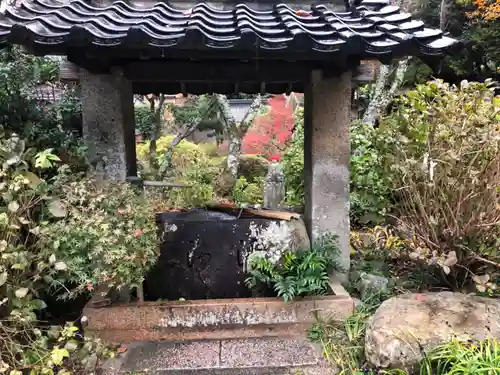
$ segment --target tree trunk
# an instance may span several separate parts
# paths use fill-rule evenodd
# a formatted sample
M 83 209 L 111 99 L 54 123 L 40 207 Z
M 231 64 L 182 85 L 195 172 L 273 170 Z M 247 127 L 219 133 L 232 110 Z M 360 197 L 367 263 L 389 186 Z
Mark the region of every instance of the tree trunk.
M 450 22 L 449 22 L 455 2 L 454 0 L 441 0 L 439 18 L 440 16 L 440 28 L 443 32 L 447 29 Z
M 371 99 L 367 109 L 364 114 L 362 122 L 373 126 L 378 118 L 382 115 L 402 85 L 405 74 L 409 64 L 410 58 L 405 58 L 399 61 L 394 61 L 389 65 L 384 65 L 381 67 Z M 392 78 L 392 84 L 390 81 Z
M 409 64 L 410 58 L 405 58 L 398 61 L 393 61 L 388 65 L 382 65 L 377 78 L 373 93 L 366 111 L 363 116 L 363 122 L 373 126 L 377 120 L 383 114 L 394 97 L 402 85 L 405 74 Z M 400 7 L 403 10 L 407 10 L 406 8 L 411 5 L 409 1 L 396 0 L 396 5 Z
M 225 125 L 226 132 L 229 143 L 229 151 L 226 166 L 226 172 L 227 176 L 233 184 L 236 180 L 239 167 L 239 162 L 241 154 L 242 142 L 248 130 L 251 126 L 255 118 L 258 114 L 262 106 L 262 101 L 260 95 L 256 96 L 251 104 L 242 121 L 238 124 L 236 120 L 231 114 L 230 107 L 228 100 L 224 95 L 216 95 L 217 100 L 219 107 L 220 114 Z
M 227 163 L 226 168 L 231 180 L 236 180 L 238 172 L 240 160 L 242 144 L 242 137 L 238 133 L 236 128 L 236 132 L 231 131 L 228 135 L 229 146 L 228 149 Z
M 164 94 L 160 94 L 158 98 L 158 106 L 155 105 L 156 96 L 153 96 L 150 101 L 149 97 L 148 99 L 150 102 L 150 108 L 153 115 L 153 125 L 150 142 L 149 149 L 149 160 L 150 166 L 156 175 L 158 173 L 159 167 L 156 155 L 157 153 L 157 140 L 160 136 L 162 124 L 162 120 L 163 108 L 166 98 Z
M 245 115 L 242 121 L 238 124 L 231 112 L 228 100 L 224 95 L 215 95 L 216 102 L 218 106 L 218 112 L 224 126 L 225 134 L 229 143 L 229 147 L 225 170 L 218 182 L 218 189 L 220 194 L 224 196 L 229 194 L 232 190 L 237 179 L 242 148 L 242 142 L 248 130 L 251 126 L 255 118 L 258 114 L 262 106 L 262 101 L 260 95 L 257 95 Z

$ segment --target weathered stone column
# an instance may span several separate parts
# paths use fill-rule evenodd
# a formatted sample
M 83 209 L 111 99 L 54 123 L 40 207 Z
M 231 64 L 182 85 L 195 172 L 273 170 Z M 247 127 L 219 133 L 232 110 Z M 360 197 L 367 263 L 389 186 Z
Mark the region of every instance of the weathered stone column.
M 344 73 L 338 77 L 323 79 L 320 71 L 314 71 L 305 93 L 304 113 L 305 129 L 305 191 L 306 199 L 305 216 L 312 242 L 325 233 L 337 234 L 340 245 L 340 263 L 347 271 L 350 265 L 349 227 L 349 172 L 348 167 L 350 150 L 349 129 L 351 106 L 351 72 Z
M 123 76 L 122 71 L 114 70 L 111 74 L 103 75 L 96 75 L 84 70 L 80 69 L 83 130 L 84 140 L 88 149 L 88 160 L 95 174 L 97 179 L 114 179 L 124 181 L 127 176 L 136 176 L 137 172 L 136 160 L 135 129 L 132 83 Z

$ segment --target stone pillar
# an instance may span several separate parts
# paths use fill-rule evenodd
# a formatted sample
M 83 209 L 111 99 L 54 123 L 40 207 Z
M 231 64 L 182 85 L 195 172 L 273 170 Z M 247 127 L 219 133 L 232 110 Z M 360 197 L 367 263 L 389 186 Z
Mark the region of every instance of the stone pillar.
M 338 236 L 340 247 L 340 265 L 348 271 L 350 265 L 349 226 L 349 172 L 348 168 L 350 149 L 349 129 L 351 106 L 351 71 L 334 78 L 323 78 L 320 71 L 314 71 L 305 93 L 304 113 L 305 129 L 304 159 L 305 167 L 305 197 L 306 201 L 305 216 L 312 243 L 324 233 L 330 233 Z
M 114 70 L 111 74 L 103 75 L 96 75 L 84 70 L 80 69 L 83 132 L 85 144 L 88 148 L 88 161 L 98 179 L 113 179 L 124 181 L 127 176 L 137 176 L 136 156 L 134 111 L 132 83 L 123 76 L 122 71 Z

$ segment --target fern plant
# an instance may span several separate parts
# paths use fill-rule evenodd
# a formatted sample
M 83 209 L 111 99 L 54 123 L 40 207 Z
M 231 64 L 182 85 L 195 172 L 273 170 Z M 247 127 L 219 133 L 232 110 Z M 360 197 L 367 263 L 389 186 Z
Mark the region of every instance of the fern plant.
M 249 277 L 246 280 L 247 287 L 251 289 L 261 285 L 272 287 L 279 297 L 281 297 L 287 302 L 296 298 L 311 295 L 323 295 L 327 293 L 329 276 L 331 272 L 338 269 L 337 259 L 338 257 L 338 244 L 336 236 L 326 235 L 316 242 L 311 249 L 301 249 L 297 251 L 285 251 L 280 261 L 275 263 L 267 256 L 265 252 L 256 252 L 249 257 L 248 268 Z

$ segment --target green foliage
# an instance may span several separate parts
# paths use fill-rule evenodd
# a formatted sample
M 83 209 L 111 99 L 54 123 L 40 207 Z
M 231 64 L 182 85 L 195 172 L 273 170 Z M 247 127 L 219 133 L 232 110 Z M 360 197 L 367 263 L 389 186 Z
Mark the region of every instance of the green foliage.
M 465 43 L 466 48 L 459 58 L 452 59 L 452 66 L 457 72 L 475 77 L 471 79 L 485 79 L 482 77 L 491 77 L 498 80 L 500 69 L 500 57 L 499 46 L 500 26 L 498 22 L 500 18 L 499 5 L 498 1 L 470 0 L 457 1 L 457 8 L 461 13 L 464 21 L 456 35 L 460 35 L 460 37 Z
M 249 181 L 254 182 L 260 178 L 265 177 L 268 171 L 269 161 L 263 157 L 258 155 L 241 155 L 240 158 L 240 162 L 238 172 L 238 176 L 243 176 Z M 227 163 L 224 161 L 224 165 Z
M 39 83 L 54 82 L 59 79 L 60 64 L 61 60 L 48 57 L 33 57 L 36 63 L 35 67 Z
M 354 103 L 357 109 L 357 118 L 362 118 L 365 112 L 369 105 L 371 98 L 373 94 L 374 86 L 373 84 L 366 84 L 358 87 L 356 92 L 357 94 Z
M 420 259 L 439 266 L 450 285 L 461 284 L 464 277 L 470 277 L 484 271 L 482 257 L 498 263 L 498 239 L 500 235 L 500 182 L 498 175 L 500 168 L 500 98 L 493 98 L 493 87 L 490 82 L 476 83 L 462 82 L 461 87 L 453 87 L 440 81 L 436 81 L 420 85 L 403 99 L 397 113 L 392 120 L 397 122 L 399 136 L 392 138 L 392 151 L 386 156 L 389 161 L 386 165 L 394 187 L 398 192 L 398 210 L 400 221 L 409 233 L 416 237 L 412 259 Z
M 19 134 L 24 135 L 24 130 L 31 125 L 35 120 L 39 118 L 39 112 L 32 95 L 34 86 L 39 83 L 43 83 L 52 78 L 56 72 L 49 73 L 54 69 L 55 62 L 49 59 L 36 57 L 24 54 L 16 47 L 9 47 L 0 51 L 0 124 Z
M 222 123 L 218 115 L 216 106 L 214 106 L 214 100 L 212 95 L 202 95 L 200 96 L 189 96 L 182 105 L 168 104 L 170 110 L 175 120 L 175 123 L 181 126 L 199 124 L 198 129 L 202 130 L 211 129 L 215 130 L 219 138 L 224 131 Z
M 351 127 L 351 155 L 350 162 L 351 184 L 351 193 L 350 197 L 351 205 L 350 215 L 353 223 L 380 222 L 385 214 L 390 210 L 392 204 L 391 200 L 392 188 L 389 184 L 389 176 L 384 169 L 385 155 L 388 150 L 386 145 L 389 132 L 376 129 L 356 121 Z M 286 203 L 291 206 L 303 206 L 304 202 L 304 134 L 303 109 L 298 109 L 295 115 L 295 128 L 291 143 L 285 153 L 282 164 L 286 183 Z
M 36 107 L 34 99 L 28 95 L 33 92 L 34 83 L 36 76 L 35 58 L 22 54 L 18 48 L 7 48 L 0 51 L 0 124 L 9 128 L 6 128 L 18 134 L 23 135 L 26 128 L 29 128 L 34 121 L 38 118 L 39 113 Z
M 289 147 L 286 149 L 282 163 L 283 172 L 285 177 L 286 192 L 285 203 L 291 206 L 304 206 L 304 121 L 304 117 L 303 108 L 298 107 L 294 116 L 294 128 L 293 133 Z
M 500 19 L 486 23 L 481 22 L 474 24 L 470 34 L 471 39 L 476 43 L 476 51 L 482 54 L 484 61 L 488 62 L 487 67 L 488 65 L 491 74 L 495 74 L 497 78 L 500 67 L 500 42 L 499 44 L 500 36 Z
M 263 200 L 263 178 L 257 178 L 253 180 L 256 182 L 249 182 L 245 177 L 241 176 L 236 182 L 233 191 L 232 195 L 235 202 L 240 204 L 243 203 L 258 204 L 262 204 Z
M 213 199 L 214 193 L 214 184 L 219 168 L 211 163 L 210 159 L 199 146 L 191 142 L 183 140 L 173 149 L 171 166 L 166 179 L 187 184 L 190 187 L 179 189 L 170 189 L 167 191 L 159 192 L 168 203 L 173 206 L 186 208 L 197 207 Z M 158 176 L 151 174 L 148 170 L 149 141 L 137 146 L 137 153 L 142 176 L 147 178 L 156 179 Z M 171 144 L 174 136 L 164 136 L 157 139 L 157 158 L 159 162 L 164 162 L 164 156 Z
M 169 104 L 169 108 L 173 115 L 176 123 L 181 125 L 190 124 L 192 123 L 193 119 L 199 119 L 202 111 L 207 108 L 208 102 L 205 96 L 189 96 L 182 105 L 177 105 Z
M 80 337 L 75 326 L 69 324 L 64 327 L 50 327 L 39 322 L 37 315 L 47 307 L 45 302 L 39 299 L 39 291 L 46 288 L 47 278 L 54 274 L 63 274 L 67 266 L 40 249 L 41 220 L 50 212 L 58 213 L 57 199 L 51 195 L 51 186 L 39 176 L 45 167 L 52 167 L 57 158 L 49 151 L 38 152 L 25 148 L 25 142 L 18 137 L 7 138 L 2 136 L 0 140 L 0 193 L 0 340 L 1 344 L 0 357 L 0 372 L 15 375 L 26 373 L 33 375 L 69 374 L 69 371 L 80 371 L 85 365 L 92 371 L 99 358 L 110 353 L 99 341 Z M 92 363 L 88 360 L 91 356 L 97 359 Z
M 135 124 L 136 130 L 146 139 L 151 139 L 151 134 L 153 130 L 154 124 L 154 114 L 151 110 L 149 105 L 141 104 L 134 107 L 135 120 Z
M 451 77 L 455 74 L 466 79 L 475 80 L 482 80 L 487 77 L 499 78 L 497 69 L 500 65 L 499 40 L 498 35 L 500 28 L 498 20 L 486 20 L 481 17 L 471 17 L 469 13 L 478 10 L 476 5 L 480 3 L 493 5 L 495 1 L 458 0 L 454 2 L 446 2 L 446 31 L 453 37 L 462 41 L 465 48 L 453 55 L 443 59 L 442 65 L 436 73 L 442 74 L 447 77 Z M 421 19 L 430 27 L 440 28 L 440 20 L 441 0 L 418 0 L 416 5 L 418 9 L 414 18 Z
M 84 164 L 86 149 L 83 144 L 83 140 L 79 135 L 81 124 L 81 104 L 74 89 L 66 88 L 60 100 L 53 104 L 31 103 L 38 112 L 36 118 L 33 118 L 30 126 L 24 129 L 24 137 L 29 145 L 37 149 L 44 149 L 51 148 L 56 153 L 67 160 L 76 163 Z
M 242 155 L 240 158 L 240 163 L 238 173 L 239 178 L 236 181 L 232 189 L 232 199 L 239 204 L 245 203 L 256 204 L 263 204 L 263 193 L 264 177 L 267 173 L 269 162 L 261 156 L 255 155 Z M 222 169 L 227 164 L 225 159 L 221 165 Z
M 197 168 L 195 168 L 190 171 L 193 175 L 189 177 L 184 181 L 188 183 L 188 187 L 184 188 L 172 189 L 163 192 L 163 198 L 165 203 L 170 207 L 195 208 L 203 207 L 208 202 L 212 201 L 215 195 L 213 183 L 205 181 L 199 182 L 200 175 L 205 172 Z
M 436 348 L 429 353 L 420 365 L 420 375 L 467 375 L 471 374 L 484 375 L 492 375 L 500 373 L 500 342 L 496 339 L 492 339 L 476 342 L 463 342 L 453 339 L 451 342 Z
M 173 150 L 172 157 L 172 162 L 173 170 L 168 174 L 174 178 L 184 176 L 186 171 L 195 165 L 204 166 L 210 164 L 207 155 L 195 144 L 186 140 L 182 140 Z M 165 154 L 174 140 L 174 136 L 161 136 L 157 141 L 157 158 L 160 163 L 163 162 Z M 148 162 L 150 142 L 145 142 L 137 146 L 137 155 L 139 160 L 143 165 Z
M 314 245 L 312 249 L 302 249 L 294 252 L 290 251 L 284 252 L 282 258 L 277 262 L 264 251 L 256 251 L 251 254 L 249 258 L 248 270 L 249 276 L 246 280 L 246 285 L 250 288 L 254 288 L 260 285 L 272 286 L 278 296 L 283 298 L 287 302 L 302 296 L 315 295 L 322 295 L 327 293 L 329 288 L 328 283 L 331 272 L 338 268 L 336 260 L 338 256 L 338 245 L 336 237 L 328 235 L 323 237 Z
M 412 87 L 417 84 L 426 82 L 433 77 L 431 77 L 433 73 L 432 69 L 418 58 L 415 58 L 410 61 L 408 68 L 405 73 L 403 80 L 406 87 Z
M 128 185 L 115 182 L 109 182 L 98 184 L 88 178 L 76 179 L 69 176 L 61 176 L 55 181 L 54 190 L 58 192 L 59 200 L 53 201 L 49 209 L 52 215 L 62 219 L 44 223 L 41 232 L 41 242 L 42 252 L 49 261 L 47 267 L 54 266 L 55 272 L 46 276 L 46 280 L 63 298 L 73 298 L 80 293 L 92 291 L 97 285 L 106 285 L 111 288 L 134 287 L 141 285 L 147 271 L 157 261 L 158 251 L 157 229 L 151 204 Z
M 390 210 L 392 202 L 391 201 L 392 190 L 389 182 L 390 175 L 384 170 L 386 135 L 381 131 L 361 122 L 354 122 L 351 126 L 350 132 L 351 136 L 351 148 L 350 167 L 351 179 L 350 210 L 351 220 L 355 223 L 381 222 L 385 214 Z
M 60 158 L 56 155 L 54 154 L 52 149 L 47 149 L 45 150 L 40 152 L 35 155 L 35 167 L 38 168 L 45 169 L 53 167 L 55 163 L 56 162 L 60 161 Z
M 15 133 L 25 140 L 29 146 L 38 149 L 52 148 L 61 155 L 65 154 L 70 158 L 75 158 L 83 160 L 83 147 L 72 123 L 76 121 L 79 125 L 81 112 L 80 103 L 73 90 L 66 89 L 61 100 L 54 104 L 43 103 L 36 100 L 35 95 L 35 85 L 57 78 L 58 62 L 47 58 L 40 58 L 23 54 L 19 48 L 7 48 L 0 51 L 0 125 L 4 126 L 5 131 L 10 134 Z
M 199 149 L 200 149 L 208 156 L 212 158 L 217 157 L 219 156 L 219 152 L 217 143 L 215 142 L 206 142 L 198 144 Z

